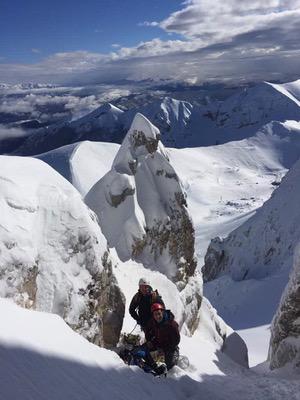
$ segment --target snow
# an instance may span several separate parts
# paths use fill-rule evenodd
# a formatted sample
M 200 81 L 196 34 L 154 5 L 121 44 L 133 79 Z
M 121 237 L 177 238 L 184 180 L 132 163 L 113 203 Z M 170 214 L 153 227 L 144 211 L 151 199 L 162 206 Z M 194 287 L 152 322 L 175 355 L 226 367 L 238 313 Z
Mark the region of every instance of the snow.
M 270 325 L 262 325 L 255 327 L 241 330 L 237 330 L 237 332 L 242 338 L 246 343 L 248 348 L 249 362 L 249 366 L 253 367 L 266 361 L 267 359 L 270 340 Z
M 212 87 L 190 92 L 191 103 L 163 96 L 156 91 L 151 94 L 136 94 L 120 100 L 120 104 L 129 109 L 124 111 L 109 103 L 104 104 L 95 110 L 77 120 L 54 123 L 46 127 L 34 130 L 25 141 L 12 143 L 8 149 L 4 151 L 19 155 L 35 155 L 75 142 L 86 140 L 121 143 L 136 114 L 141 113 L 160 129 L 164 146 L 180 148 L 190 147 L 209 146 L 226 143 L 235 140 L 241 140 L 252 136 L 265 125 L 274 121 L 281 122 L 300 119 L 299 101 L 299 81 L 286 84 L 272 84 L 265 82 L 246 87 Z M 181 97 L 188 96 L 187 92 L 171 91 L 172 95 Z M 203 96 L 206 91 L 208 96 Z
M 0 236 L 0 296 L 14 299 L 18 304 L 61 315 L 68 323 L 79 328 L 81 324 L 80 318 L 88 306 L 87 286 L 91 283 L 95 274 L 100 274 L 103 268 L 100 260 L 107 249 L 106 241 L 92 213 L 82 201 L 81 196 L 74 187 L 59 174 L 42 161 L 32 158 L 0 156 L 0 203 L 1 213 Z M 86 334 L 91 336 L 100 328 L 84 321 Z
M 216 146 L 182 149 L 167 149 L 167 154 L 182 183 L 187 196 L 188 207 L 192 216 L 196 232 L 196 247 L 199 268 L 203 265 L 204 256 L 211 238 L 218 236 L 223 237 L 247 220 L 270 196 L 275 187 L 272 182 L 279 183 L 287 171 L 300 156 L 300 145 L 299 122 L 293 121 L 287 121 L 283 123 L 269 124 L 251 138 Z M 38 157 L 47 162 L 52 157 L 50 165 L 63 175 L 67 177 L 66 170 L 71 170 L 70 180 L 84 197 L 92 186 L 109 171 L 119 148 L 118 144 L 87 142 L 78 143 L 75 148 L 67 146 Z M 63 166 L 57 154 L 58 150 L 65 153 L 65 163 Z
M 181 179 L 196 229 L 196 245 L 199 267 L 201 267 L 208 243 L 215 236 L 225 237 L 237 227 L 242 233 L 255 220 L 255 235 L 243 239 L 245 244 L 241 250 L 237 247 L 235 257 L 241 261 L 232 268 L 231 275 L 220 276 L 217 281 L 206 284 L 205 291 L 225 320 L 232 325 L 246 342 L 249 350 L 250 371 L 235 363 L 222 350 L 220 337 L 215 334 L 216 311 L 204 297 L 199 315 L 200 323 L 193 336 L 189 336 L 184 321 L 187 310 L 175 284 L 159 271 L 152 271 L 133 261 L 117 262 L 118 255 L 113 251 L 113 273 L 126 298 L 126 311 L 122 332 L 131 332 L 135 325 L 128 313 L 128 305 L 137 288 L 138 279 L 144 275 L 162 295 L 167 307 L 171 308 L 182 329 L 181 353 L 189 357 L 190 366 L 186 372 L 175 366 L 167 380 L 153 378 L 134 367 L 126 367 L 115 353 L 95 346 L 71 330 L 59 316 L 22 309 L 6 300 L 0 299 L 1 328 L 0 333 L 1 369 L 0 398 L 37 400 L 110 398 L 117 399 L 216 399 L 247 400 L 284 399 L 299 400 L 300 387 L 299 376 L 292 375 L 291 365 L 271 373 L 266 362 L 270 336 L 270 322 L 287 281 L 292 255 L 283 252 L 298 234 L 298 200 L 299 162 L 272 196 L 274 188 L 300 156 L 300 125 L 299 121 L 300 81 L 280 85 L 265 83 L 234 96 L 223 102 L 218 112 L 210 105 L 214 121 L 202 118 L 201 132 L 197 129 L 200 109 L 188 103 L 167 98 L 151 107 L 145 107 L 145 114 L 161 120 L 161 124 L 174 127 L 171 135 L 164 138 L 175 145 L 195 144 L 199 137 L 189 137 L 190 132 L 201 133 L 201 141 L 206 145 L 216 141 L 225 144 L 203 148 L 165 149 L 161 146 L 140 176 L 141 183 L 153 165 L 159 166 L 167 156 Z M 90 274 L 82 254 L 74 255 L 71 248 L 63 249 L 65 231 L 60 230 L 61 222 L 72 231 L 80 232 L 86 224 L 100 242 L 95 251 L 99 258 L 106 247 L 103 235 L 75 189 L 40 160 L 0 157 L 1 212 L 0 239 L 0 260 L 15 267 L 5 269 L 5 276 L 0 283 L 1 297 L 12 297 L 19 303 L 31 305 L 31 299 L 24 293 L 17 295 L 16 290 L 23 267 L 34 264 L 38 257 L 41 268 L 37 296 L 38 308 L 64 316 L 67 293 L 76 291 L 89 282 Z M 81 142 L 38 155 L 74 185 L 84 197 L 96 183 L 104 177 L 113 165 L 117 173 L 107 175 L 105 186 L 115 198 L 126 190 L 132 191 L 136 188 L 128 163 L 132 158 L 129 142 L 122 147 L 109 143 Z M 119 239 L 120 231 L 124 226 L 135 235 L 141 235 L 147 222 L 152 221 L 159 209 L 157 196 L 147 192 L 131 205 L 125 200 L 120 210 L 103 225 L 110 226 L 111 241 L 124 240 L 123 248 L 131 248 L 126 235 Z M 79 137 L 91 128 L 91 115 L 94 119 L 93 129 L 105 129 L 110 134 L 117 125 L 121 126 L 129 115 L 110 105 L 72 123 Z M 276 253 L 263 271 L 256 266 L 253 258 L 265 243 L 270 244 L 279 231 L 281 239 Z M 69 321 L 74 323 L 85 303 L 75 296 L 71 302 Z M 271 215 L 273 235 L 266 241 L 265 229 L 269 221 L 261 217 Z M 155 141 L 158 131 L 147 123 L 146 137 Z M 145 130 L 145 117 L 139 115 L 134 130 Z M 221 320 L 221 330 L 233 337 L 233 331 Z M 138 148 L 138 157 L 148 156 L 143 145 Z M 250 262 L 250 272 L 247 280 L 240 279 Z M 141 203 L 151 205 L 145 217 Z M 244 140 L 229 142 L 226 135 L 231 130 L 231 138 Z M 257 210 L 272 195 L 265 208 Z M 128 259 L 128 254 L 119 253 L 120 258 Z M 137 222 L 127 218 L 135 214 Z M 32 236 L 23 234 L 32 231 Z
M 286 121 L 282 123 L 271 123 L 262 128 L 256 135 L 251 138 L 211 147 L 187 149 L 167 149 L 167 153 L 182 182 L 187 195 L 188 207 L 192 216 L 196 232 L 196 248 L 198 259 L 198 266 L 201 267 L 207 246 L 211 238 L 218 236 L 224 237 L 251 217 L 255 212 L 271 195 L 275 187 L 273 183 L 279 183 L 287 171 L 299 156 L 299 121 Z M 241 295 L 234 295 L 238 284 L 230 280 L 223 282 L 224 277 L 220 282 L 230 295 L 219 296 L 218 311 L 245 339 L 249 348 L 249 359 L 252 366 L 265 360 L 268 349 L 269 331 L 262 327 L 270 325 L 271 313 L 275 310 L 278 303 L 278 294 L 283 290 L 285 283 L 280 277 L 273 276 L 264 287 L 263 282 L 251 281 L 242 283 L 243 303 L 248 309 L 246 314 L 241 307 Z M 70 162 L 73 182 L 84 196 L 93 185 L 109 171 L 120 145 L 105 143 L 83 142 L 76 146 L 76 150 L 66 163 Z M 251 340 L 251 335 L 243 333 L 261 328 L 260 334 L 261 340 Z M 264 295 L 265 291 L 269 292 L 267 303 Z M 246 301 L 251 286 L 251 297 Z M 210 297 L 210 293 L 207 286 L 205 292 Z M 53 163 L 54 168 L 61 168 Z M 213 289 L 215 293 L 219 290 Z
M 220 246 L 226 253 L 226 266 L 222 268 L 222 273 L 215 279 L 206 284 L 204 292 L 226 321 L 230 325 L 240 329 L 248 327 L 270 324 L 278 306 L 283 291 L 287 283 L 293 262 L 294 251 L 299 241 L 299 234 L 300 218 L 299 211 L 300 193 L 299 189 L 300 159 L 290 170 L 270 199 L 258 210 L 256 214 L 245 223 L 230 234 Z
M 186 372 L 176 366 L 167 379 L 158 379 L 142 372 L 136 367 L 126 367 L 114 352 L 93 345 L 74 332 L 56 315 L 22 309 L 6 300 L 0 299 L 1 324 L 0 337 L 1 365 L 0 370 L 1 381 L 0 390 L 0 398 L 7 400 L 19 399 L 30 400 L 47 400 L 68 399 L 77 400 L 104 399 L 144 399 L 163 398 L 167 400 L 195 399 L 204 398 L 210 400 L 230 399 L 235 400 L 263 400 L 267 399 L 280 400 L 284 399 L 297 400 L 300 389 L 300 382 L 296 379 L 288 379 L 277 374 L 249 371 L 238 368 L 224 355 L 216 350 L 215 346 L 208 341 L 204 342 L 196 334 L 194 338 L 182 337 L 181 349 L 190 359 L 191 365 Z

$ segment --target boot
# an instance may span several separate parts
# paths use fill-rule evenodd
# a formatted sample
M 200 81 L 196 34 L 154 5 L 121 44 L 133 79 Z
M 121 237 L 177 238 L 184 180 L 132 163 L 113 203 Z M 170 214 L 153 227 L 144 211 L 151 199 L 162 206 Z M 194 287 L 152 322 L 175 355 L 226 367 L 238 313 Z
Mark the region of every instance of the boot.
M 167 372 L 167 368 L 166 364 L 163 363 L 158 366 L 157 364 L 152 368 L 155 376 L 165 375 Z

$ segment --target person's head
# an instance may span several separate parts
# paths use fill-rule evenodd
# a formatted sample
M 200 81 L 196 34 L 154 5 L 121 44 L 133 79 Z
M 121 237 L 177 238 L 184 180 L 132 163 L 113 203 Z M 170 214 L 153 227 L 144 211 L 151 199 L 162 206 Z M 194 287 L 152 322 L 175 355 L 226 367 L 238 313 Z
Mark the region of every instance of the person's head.
M 140 292 L 144 295 L 148 294 L 151 289 L 150 290 L 150 285 L 148 280 L 144 278 L 141 278 L 139 281 L 139 288 Z
M 164 312 L 164 306 L 162 304 L 158 303 L 154 303 L 151 307 L 151 312 L 153 317 L 155 321 L 159 323 L 160 322 L 163 320 Z

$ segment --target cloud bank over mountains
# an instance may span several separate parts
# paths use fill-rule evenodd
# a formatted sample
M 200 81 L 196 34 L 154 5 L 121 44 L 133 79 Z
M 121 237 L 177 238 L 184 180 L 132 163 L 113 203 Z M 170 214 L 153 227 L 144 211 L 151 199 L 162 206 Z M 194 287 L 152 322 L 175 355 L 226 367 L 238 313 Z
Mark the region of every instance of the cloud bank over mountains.
M 59 84 L 81 84 L 110 83 L 122 79 L 138 80 L 145 79 L 161 79 L 170 78 L 180 80 L 208 81 L 245 80 L 275 80 L 292 80 L 297 77 L 300 65 L 299 35 L 300 31 L 300 0 L 274 0 L 243 2 L 236 0 L 216 0 L 213 5 L 207 0 L 188 0 L 182 3 L 182 9 L 171 14 L 164 21 L 145 21 L 140 24 L 144 26 L 160 28 L 170 34 L 170 40 L 155 38 L 146 42 L 141 42 L 132 47 L 113 47 L 114 51 L 108 54 L 92 53 L 83 50 L 72 52 L 57 53 L 35 64 L 0 64 L 0 71 L 3 81 L 11 83 L 31 81 L 52 82 Z

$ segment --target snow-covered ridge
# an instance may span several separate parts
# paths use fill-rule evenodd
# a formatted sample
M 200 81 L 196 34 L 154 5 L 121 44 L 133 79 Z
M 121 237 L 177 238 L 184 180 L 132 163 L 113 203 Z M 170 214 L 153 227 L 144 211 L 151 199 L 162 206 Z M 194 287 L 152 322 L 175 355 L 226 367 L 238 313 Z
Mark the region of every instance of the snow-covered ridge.
M 16 144 L 15 154 L 26 155 L 35 155 L 69 144 L 84 140 L 103 141 L 121 143 L 136 114 L 141 113 L 160 129 L 162 143 L 167 146 L 180 148 L 187 147 L 208 146 L 251 137 L 265 125 L 273 121 L 300 120 L 299 91 L 297 82 L 278 85 L 265 82 L 246 88 L 238 89 L 234 94 L 222 101 L 215 100 L 202 104 L 173 99 L 169 97 L 154 98 L 146 105 L 133 107 L 125 111 L 109 103 L 105 104 L 88 114 L 78 119 L 72 121 L 37 129 L 21 144 Z
M 299 102 L 287 91 L 283 85 L 276 85 L 265 82 L 243 90 L 225 100 L 215 112 L 214 117 L 218 126 L 223 127 L 229 127 L 240 130 L 245 127 L 254 127 L 258 128 L 262 125 L 272 121 L 279 121 L 283 122 L 289 119 L 299 120 L 300 115 Z
M 94 215 L 85 205 L 76 189 L 46 164 L 37 159 L 6 156 L 0 156 L 0 163 L 0 273 L 0 296 L 13 299 L 17 303 L 25 307 L 55 313 L 61 316 L 72 327 L 93 342 L 103 345 L 112 345 L 116 343 L 122 324 L 124 309 L 124 300 L 112 272 L 112 260 L 108 251 L 106 241 L 97 223 Z M 105 337 L 103 321 L 106 313 L 118 308 L 119 314 L 114 323 L 114 336 Z M 100 301 L 111 299 L 103 309 Z M 107 317 L 107 324 L 111 323 Z

